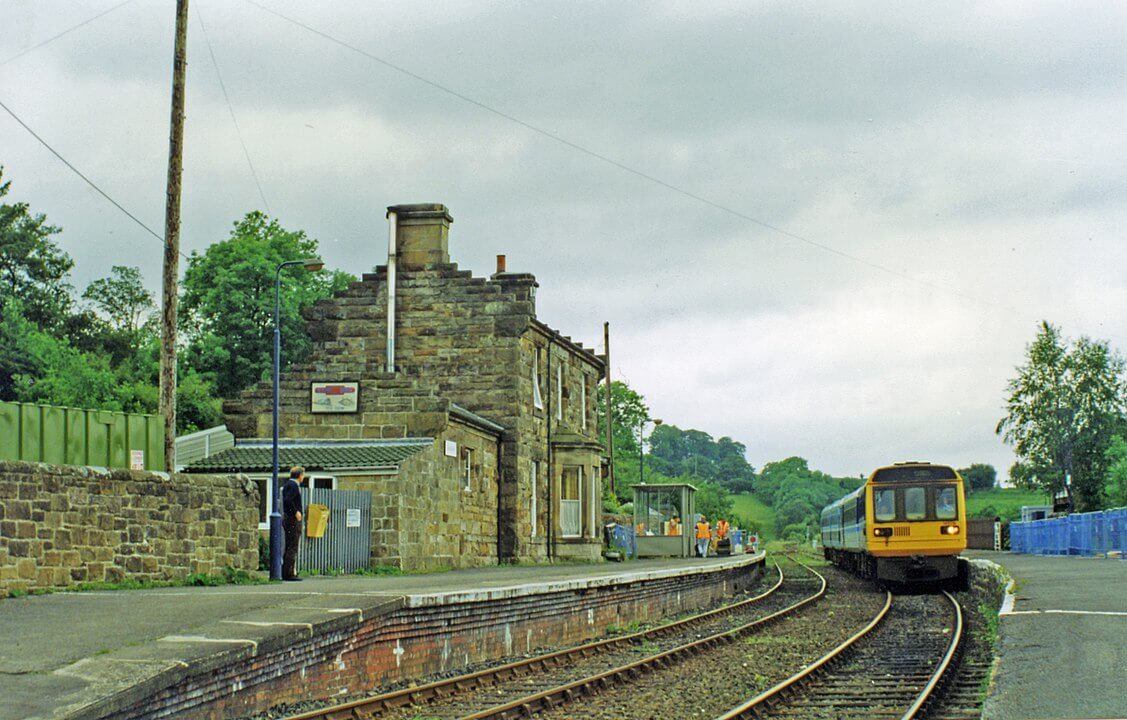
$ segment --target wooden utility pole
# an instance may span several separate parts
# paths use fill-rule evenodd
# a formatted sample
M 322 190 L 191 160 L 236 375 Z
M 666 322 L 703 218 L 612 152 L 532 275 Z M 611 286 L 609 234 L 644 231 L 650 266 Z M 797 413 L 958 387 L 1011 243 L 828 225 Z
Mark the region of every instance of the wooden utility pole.
M 604 322 L 605 376 L 605 393 L 606 397 L 605 406 L 606 444 L 608 456 L 608 474 L 609 484 L 612 495 L 616 493 L 615 474 L 613 456 L 612 400 L 610 348 L 609 343 L 609 322 Z
M 181 189 L 186 61 L 186 38 L 188 15 L 188 0 L 177 0 L 176 30 L 174 52 L 166 210 L 162 294 L 162 328 L 160 386 L 160 408 L 164 421 L 164 449 L 166 471 L 172 472 L 175 466 L 177 358 L 176 354 L 177 334 L 178 272 Z

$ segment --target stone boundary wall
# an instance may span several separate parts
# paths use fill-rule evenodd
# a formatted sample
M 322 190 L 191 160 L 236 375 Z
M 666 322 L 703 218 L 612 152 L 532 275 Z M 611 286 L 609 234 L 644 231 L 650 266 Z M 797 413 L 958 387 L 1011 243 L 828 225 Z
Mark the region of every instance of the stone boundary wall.
M 210 573 L 229 567 L 250 571 L 258 568 L 258 489 L 246 476 L 171 475 L 141 471 L 0 461 L 0 597 L 31 590 L 64 588 L 81 582 L 134 580 L 145 581 L 182 579 L 192 573 Z
M 644 579 L 609 578 L 603 583 L 527 592 L 524 587 L 402 597 L 389 602 L 385 612 L 344 615 L 250 646 L 228 651 L 222 661 L 202 663 L 200 672 L 183 672 L 164 688 L 127 703 L 121 695 L 84 711 L 84 718 L 157 718 L 172 715 L 199 718 L 234 718 L 263 712 L 274 706 L 362 691 L 457 670 L 478 663 L 523 654 L 537 649 L 574 644 L 603 636 L 609 626 L 652 621 L 708 606 L 750 586 L 763 573 L 763 558 L 750 558 L 747 563 L 714 570 L 680 574 L 671 572 Z

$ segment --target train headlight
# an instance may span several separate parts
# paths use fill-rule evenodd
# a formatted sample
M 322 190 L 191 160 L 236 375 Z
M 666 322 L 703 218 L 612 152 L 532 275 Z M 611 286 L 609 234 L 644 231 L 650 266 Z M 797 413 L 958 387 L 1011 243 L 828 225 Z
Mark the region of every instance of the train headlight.
M 959 534 L 959 527 L 956 525 L 945 525 L 941 527 L 941 534 L 948 535 L 955 535 Z
M 891 537 L 893 534 L 893 529 L 888 527 L 877 527 L 879 528 L 874 528 L 873 533 L 875 537 Z

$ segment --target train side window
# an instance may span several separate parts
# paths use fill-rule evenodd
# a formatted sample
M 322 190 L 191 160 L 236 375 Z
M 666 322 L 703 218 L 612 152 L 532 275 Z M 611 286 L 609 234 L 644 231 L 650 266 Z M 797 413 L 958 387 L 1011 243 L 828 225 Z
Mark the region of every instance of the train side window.
M 874 491 L 874 519 L 878 522 L 892 522 L 895 518 L 895 489 L 882 489 Z
M 926 490 L 921 487 L 909 487 L 904 490 L 904 494 L 905 516 L 907 520 L 920 520 L 926 518 Z
M 956 490 L 954 487 L 940 488 L 937 493 L 936 506 L 936 517 L 941 520 L 950 520 L 955 519 L 957 515 L 956 502 Z

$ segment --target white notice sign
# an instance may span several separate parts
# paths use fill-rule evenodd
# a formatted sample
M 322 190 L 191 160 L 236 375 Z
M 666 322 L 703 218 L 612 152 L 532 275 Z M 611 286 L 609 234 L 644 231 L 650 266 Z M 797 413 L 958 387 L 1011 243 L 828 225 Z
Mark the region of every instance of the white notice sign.
M 135 470 L 144 470 L 144 450 L 130 450 L 130 469 Z
M 346 512 L 346 528 L 356 528 L 360 527 L 361 517 L 361 512 L 359 508 L 348 508 Z
M 445 455 L 449 457 L 457 457 L 458 453 L 458 447 L 457 442 L 450 440 L 445 440 Z

